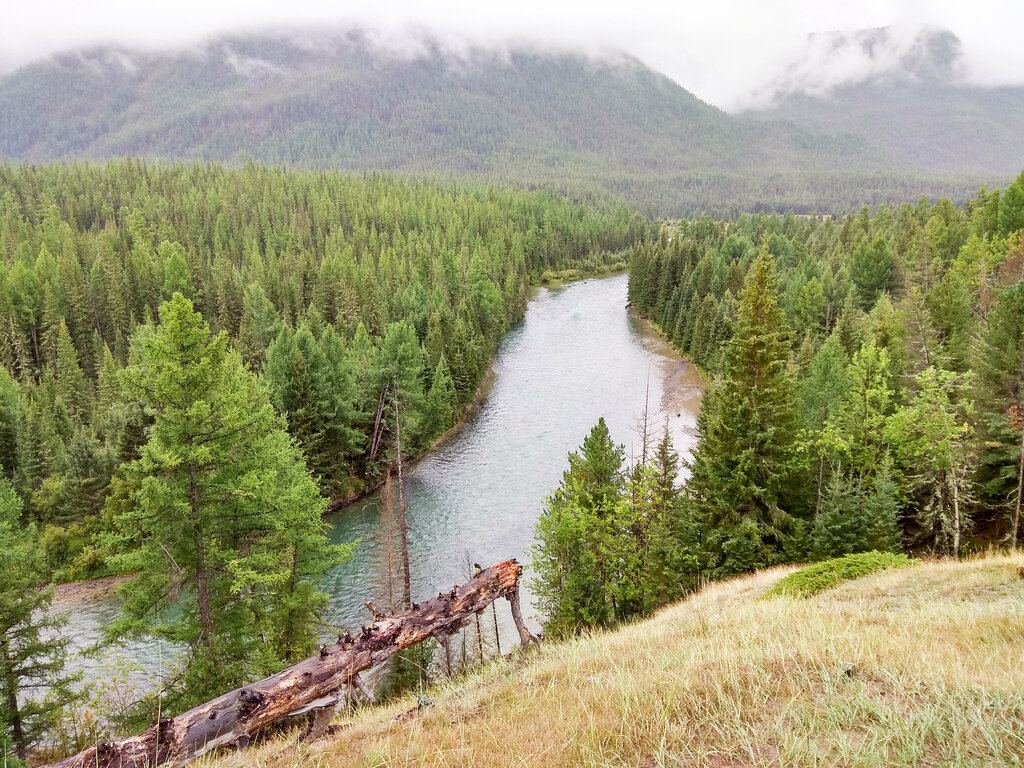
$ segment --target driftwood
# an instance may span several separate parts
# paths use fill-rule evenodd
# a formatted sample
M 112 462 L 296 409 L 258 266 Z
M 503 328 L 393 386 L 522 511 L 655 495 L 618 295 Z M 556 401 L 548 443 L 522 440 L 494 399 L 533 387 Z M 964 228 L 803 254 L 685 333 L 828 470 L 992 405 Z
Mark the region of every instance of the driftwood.
M 499 597 L 509 599 L 524 648 L 537 641 L 523 624 L 519 609 L 518 589 L 522 568 L 513 558 L 478 572 L 470 581 L 403 613 L 379 619 L 351 637 L 347 632 L 333 646 L 324 646 L 319 653 L 258 682 L 232 691 L 173 718 L 163 718 L 140 735 L 118 741 L 101 743 L 73 757 L 52 765 L 51 768 L 150 768 L 167 763 L 180 765 L 220 746 L 246 747 L 256 732 L 291 715 L 332 707 L 339 701 L 339 691 L 346 686 L 358 687 L 368 696 L 358 673 L 382 663 L 396 652 L 430 637 L 448 638 Z M 327 725 L 322 715 L 312 726 L 318 732 Z

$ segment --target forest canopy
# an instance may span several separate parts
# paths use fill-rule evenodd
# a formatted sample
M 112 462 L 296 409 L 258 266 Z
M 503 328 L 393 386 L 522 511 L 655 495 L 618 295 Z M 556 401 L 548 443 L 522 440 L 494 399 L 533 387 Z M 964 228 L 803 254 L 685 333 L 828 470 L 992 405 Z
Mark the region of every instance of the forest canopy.
M 125 464 L 138 459 L 154 414 L 121 373 L 137 361 L 157 322 L 159 305 L 180 293 L 216 333 L 224 332 L 245 366 L 259 376 L 328 499 L 346 498 L 376 483 L 390 460 L 383 392 L 401 390 L 403 439 L 409 453 L 416 453 L 454 422 L 477 388 L 501 335 L 525 310 L 528 287 L 549 273 L 597 272 L 622 265 L 624 251 L 646 233 L 646 222 L 622 206 L 582 207 L 545 192 L 528 193 L 407 181 L 380 175 L 293 172 L 251 165 L 231 171 L 217 165 L 157 165 L 124 159 L 104 165 L 0 166 L 0 465 L 24 502 L 26 520 L 38 524 L 50 571 L 66 579 L 94 575 L 108 568 L 92 537 L 107 527 L 105 503 Z

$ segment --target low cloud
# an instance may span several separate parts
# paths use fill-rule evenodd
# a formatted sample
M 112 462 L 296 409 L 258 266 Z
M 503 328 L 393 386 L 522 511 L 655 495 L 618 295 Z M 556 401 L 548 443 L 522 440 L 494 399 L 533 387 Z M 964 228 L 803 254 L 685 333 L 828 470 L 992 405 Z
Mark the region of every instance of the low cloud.
M 595 57 L 622 50 L 668 75 L 705 100 L 731 111 L 763 101 L 782 90 L 795 88 L 818 93 L 898 68 L 923 28 L 951 30 L 962 43 L 958 75 L 968 82 L 991 85 L 1024 82 L 1024 48 L 1017 39 L 1024 20 L 1024 4 L 1011 0 L 865 0 L 843 4 L 810 0 L 723 0 L 666 4 L 658 0 L 634 0 L 628 3 L 597 0 L 579 5 L 537 0 L 485 3 L 456 0 L 438 3 L 415 0 L 350 0 L 342 5 L 328 0 L 251 0 L 243 5 L 219 3 L 214 0 L 148 0 L 38 0 L 7 9 L 0 33 L 0 68 L 8 69 L 63 50 L 105 44 L 140 50 L 182 49 L 218 35 L 303 30 L 309 45 L 326 44 L 319 30 L 361 27 L 375 44 L 399 55 L 421 55 L 425 39 L 434 38 L 448 51 L 465 55 L 477 48 L 504 51 L 523 46 L 579 51 Z M 892 30 L 886 49 L 867 57 L 854 41 L 836 48 L 833 34 L 884 28 Z M 251 75 L 270 72 L 261 63 L 238 58 L 234 64 Z

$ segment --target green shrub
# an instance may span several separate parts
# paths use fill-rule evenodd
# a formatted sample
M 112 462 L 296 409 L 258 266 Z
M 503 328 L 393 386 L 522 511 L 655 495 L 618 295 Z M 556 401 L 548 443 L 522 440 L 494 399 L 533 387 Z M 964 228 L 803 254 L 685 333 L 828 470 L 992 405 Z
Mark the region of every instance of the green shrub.
M 810 565 L 782 579 L 766 593 L 766 597 L 786 596 L 795 597 L 809 597 L 832 588 L 845 581 L 859 578 L 883 569 L 906 566 L 916 562 L 905 555 L 885 552 L 872 551 L 863 553 L 851 554 Z

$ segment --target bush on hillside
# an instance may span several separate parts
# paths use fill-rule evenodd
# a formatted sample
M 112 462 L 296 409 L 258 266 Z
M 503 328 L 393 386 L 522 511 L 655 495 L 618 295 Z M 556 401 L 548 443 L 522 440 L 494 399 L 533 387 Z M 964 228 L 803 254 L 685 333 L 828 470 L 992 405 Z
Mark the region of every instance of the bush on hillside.
M 863 553 L 851 554 L 810 565 L 782 579 L 766 593 L 766 597 L 788 596 L 793 597 L 809 597 L 834 587 L 843 582 L 865 576 L 883 569 L 906 566 L 916 562 L 905 555 L 885 552 L 872 551 Z

